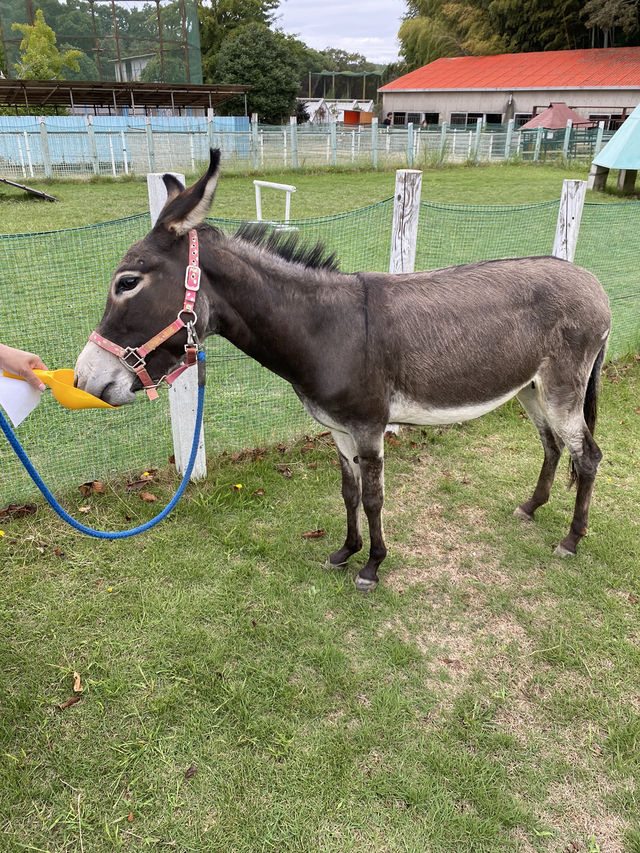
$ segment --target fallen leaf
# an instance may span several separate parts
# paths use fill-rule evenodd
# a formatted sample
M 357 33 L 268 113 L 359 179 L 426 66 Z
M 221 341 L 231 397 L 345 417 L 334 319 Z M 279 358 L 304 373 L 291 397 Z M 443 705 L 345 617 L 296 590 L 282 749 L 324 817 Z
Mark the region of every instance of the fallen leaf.
M 312 531 L 301 534 L 303 538 L 311 539 L 315 539 L 323 537 L 325 533 L 325 529 L 320 529 Z
M 143 501 L 152 502 L 159 500 L 156 496 L 148 492 L 142 492 L 140 493 L 140 497 Z
M 636 414 L 640 414 L 640 406 L 636 408 L 635 411 Z
M 314 446 L 312 441 L 308 441 L 306 444 L 301 447 L 301 452 L 304 453 L 308 452 L 312 450 L 313 450 Z
M 24 504 L 20 505 L 16 504 L 10 504 L 5 508 L 0 511 L 0 517 L 15 518 L 22 518 L 28 515 L 34 514 L 38 508 L 34 505 Z
M 338 460 L 334 458 L 331 459 L 331 463 L 334 467 L 338 467 L 340 464 Z
M 258 496 L 262 496 L 265 494 L 265 490 L 261 488 L 253 492 L 253 495 Z
M 441 662 L 450 667 L 454 669 L 462 669 L 463 667 L 461 661 L 457 659 L 447 658 L 440 658 Z
M 276 470 L 280 472 L 285 478 L 290 478 L 294 475 L 288 465 L 276 465 Z
M 105 485 L 99 481 L 89 481 L 78 486 L 78 490 L 80 491 L 83 496 L 88 496 L 95 493 L 97 494 L 104 493 L 106 489 Z
M 312 469 L 317 469 L 318 462 L 311 462 L 309 464 L 308 462 L 308 467 Z
M 134 820 L 134 816 L 133 812 L 130 812 L 127 818 L 128 823 L 129 822 L 133 822 Z
M 638 603 L 640 602 L 640 598 L 637 597 L 633 595 L 629 595 L 628 597 L 628 601 L 631 603 Z
M 62 558 L 66 556 L 64 552 L 57 546 L 54 546 L 53 550 L 56 555 Z
M 82 513 L 89 513 L 91 509 L 91 507 L 89 506 L 81 506 L 83 507 L 78 507 L 78 511 Z
M 175 454 L 171 454 L 169 457 L 168 462 L 169 460 L 169 464 L 174 464 L 175 466 Z
M 74 696 L 62 703 L 56 706 L 58 710 L 63 710 L 77 703 L 81 700 L 81 696 L 77 695 L 79 696 Z
M 73 692 L 77 694 L 83 692 L 83 687 L 81 681 L 81 677 L 78 672 L 74 671 L 73 673 L 74 683 L 73 688 Z
M 197 767 L 195 765 L 191 765 L 185 772 L 184 777 L 185 779 L 189 779 L 195 775 L 197 771 Z
M 140 479 L 135 481 L 131 481 L 126 484 L 125 490 L 128 492 L 134 491 L 138 491 L 144 488 L 148 484 L 149 480 L 147 479 Z

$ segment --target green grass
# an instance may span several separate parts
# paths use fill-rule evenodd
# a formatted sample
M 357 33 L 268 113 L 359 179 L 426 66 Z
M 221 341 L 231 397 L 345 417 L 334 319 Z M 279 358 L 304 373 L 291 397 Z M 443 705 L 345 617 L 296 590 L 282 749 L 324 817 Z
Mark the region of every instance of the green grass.
M 29 184 L 56 196 L 60 202 L 51 203 L 26 196 L 24 192 L 0 185 L 0 233 L 22 233 L 61 229 L 108 221 L 148 211 L 146 183 L 142 180 L 103 180 L 97 181 L 33 181 Z M 504 165 L 448 166 L 426 169 L 423 175 L 422 200 L 476 204 L 532 203 L 560 198 L 563 178 L 587 179 L 587 166 Z M 335 169 L 274 172 L 261 176 L 273 181 L 294 184 L 298 189 L 292 200 L 292 218 L 307 218 L 353 210 L 393 196 L 396 172 Z M 255 216 L 254 175 L 226 174 L 219 184 L 212 213 L 219 218 L 250 218 Z M 284 199 L 281 193 L 263 191 L 264 217 L 279 219 L 284 216 Z M 589 193 L 589 200 L 621 201 L 615 194 Z
M 639 362 L 610 366 L 603 382 L 598 438 L 605 455 L 594 496 L 589 534 L 574 561 L 552 557 L 552 548 L 566 532 L 574 496 L 559 482 L 535 524 L 523 524 L 510 514 L 535 484 L 541 453 L 533 430 L 514 403 L 466 426 L 406 431 L 387 447 L 386 530 L 390 553 L 375 594 L 357 595 L 350 577 L 367 559 L 360 553 L 346 574 L 323 569 L 327 552 L 341 542 L 345 524 L 334 451 L 324 436 L 234 463 L 227 457 L 211 459 L 208 482 L 191 487 L 175 514 L 153 533 L 131 542 L 98 542 L 76 536 L 45 508 L 22 520 L 2 520 L 0 633 L 0 849 L 103 852 L 112 850 L 265 851 L 619 851 L 638 853 L 639 845 L 640 721 L 638 694 L 640 591 L 640 526 L 638 520 Z M 156 509 L 114 481 L 103 496 L 66 495 L 67 507 L 90 506 L 83 520 L 102 526 L 122 527 L 150 516 Z M 72 695 L 73 671 L 80 672 L 85 690 L 79 703 L 60 712 L 55 707 Z M 172 475 L 162 471 L 150 488 L 164 503 L 176 485 Z M 325 529 L 322 538 L 304 539 L 303 532 Z

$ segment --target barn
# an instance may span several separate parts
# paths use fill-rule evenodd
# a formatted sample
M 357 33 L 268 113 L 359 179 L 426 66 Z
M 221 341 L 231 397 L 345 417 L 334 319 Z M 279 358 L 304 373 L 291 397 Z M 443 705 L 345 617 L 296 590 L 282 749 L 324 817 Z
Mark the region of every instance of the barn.
M 426 124 L 476 125 L 478 118 L 487 124 L 501 124 L 514 119 L 517 126 L 523 125 L 554 102 L 564 102 L 587 121 L 605 122 L 605 129 L 617 129 L 640 102 L 640 47 L 574 50 L 440 58 L 381 87 L 384 116 L 391 111 L 393 125 Z

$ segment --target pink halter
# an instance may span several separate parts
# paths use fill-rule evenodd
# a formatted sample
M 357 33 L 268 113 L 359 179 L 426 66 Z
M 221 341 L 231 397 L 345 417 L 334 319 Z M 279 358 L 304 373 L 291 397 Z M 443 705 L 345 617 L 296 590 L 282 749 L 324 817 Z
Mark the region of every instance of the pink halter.
M 200 286 L 201 270 L 199 266 L 199 246 L 197 232 L 194 228 L 188 232 L 189 240 L 189 262 L 185 272 L 185 293 L 183 306 L 175 320 L 145 343 L 138 347 L 123 347 L 106 339 L 93 330 L 88 339 L 118 357 L 124 366 L 138 376 L 150 400 L 158 398 L 157 388 L 164 380 L 170 385 L 186 369 L 197 362 L 198 341 L 195 331 L 197 316 L 194 309 L 197 292 Z M 146 356 L 183 328 L 187 328 L 186 362 L 154 384 L 146 368 Z M 192 313 L 192 319 L 186 322 L 181 318 L 183 313 Z

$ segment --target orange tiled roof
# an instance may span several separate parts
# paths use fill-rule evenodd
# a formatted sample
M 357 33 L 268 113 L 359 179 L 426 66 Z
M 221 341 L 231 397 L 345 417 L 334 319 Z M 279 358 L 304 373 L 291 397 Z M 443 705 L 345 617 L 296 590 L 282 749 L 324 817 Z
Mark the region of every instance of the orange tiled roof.
M 381 88 L 381 92 L 428 90 L 467 90 L 563 88 L 640 88 L 640 47 L 573 50 L 443 58 L 437 60 L 395 80 Z

